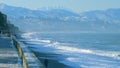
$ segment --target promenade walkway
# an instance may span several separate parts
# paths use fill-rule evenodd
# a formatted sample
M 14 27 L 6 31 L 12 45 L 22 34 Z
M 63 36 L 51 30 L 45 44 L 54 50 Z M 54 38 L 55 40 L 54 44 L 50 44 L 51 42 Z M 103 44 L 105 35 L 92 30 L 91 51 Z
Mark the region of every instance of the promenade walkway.
M 20 59 L 19 58 L 16 50 L 12 44 L 11 40 L 9 39 L 11 38 L 5 37 L 0 37 L 0 68 L 22 68 L 20 63 Z

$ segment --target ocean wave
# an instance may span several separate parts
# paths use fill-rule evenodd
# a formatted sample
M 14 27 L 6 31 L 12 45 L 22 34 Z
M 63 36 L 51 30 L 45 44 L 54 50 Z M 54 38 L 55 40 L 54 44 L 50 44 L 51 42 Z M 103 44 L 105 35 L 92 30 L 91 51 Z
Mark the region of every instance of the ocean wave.
M 80 53 L 93 54 L 103 56 L 112 57 L 118 59 L 120 59 L 120 55 L 119 57 L 120 53 L 120 52 L 106 51 L 97 50 L 83 49 L 73 47 L 65 46 L 58 46 L 57 49 L 59 49 L 64 52 L 69 52 L 76 53 Z
M 95 65 L 103 66 L 104 67 L 110 64 L 110 63 L 114 63 L 114 62 L 112 62 L 107 59 L 105 59 L 103 58 L 99 60 L 96 60 L 99 59 L 99 57 L 109 57 L 109 58 L 112 58 L 117 60 L 120 60 L 120 52 L 117 52 L 117 51 L 103 51 L 103 50 L 80 49 L 82 48 L 72 47 L 72 46 L 70 46 L 68 44 L 65 43 L 61 43 L 56 41 L 52 41 L 52 40 L 44 40 L 39 38 L 33 38 L 33 37 L 31 37 L 31 35 L 36 33 L 28 33 L 23 35 L 23 37 L 28 38 L 28 39 L 22 41 L 25 41 L 26 43 L 33 44 L 33 46 L 31 45 L 33 47 L 37 48 L 35 50 L 37 50 L 38 49 L 38 51 L 43 51 L 43 52 L 47 52 L 48 51 L 48 52 L 51 52 L 54 51 L 55 53 L 62 54 L 62 55 L 67 55 L 68 57 L 65 60 L 60 61 L 61 63 L 67 64 L 67 65 L 74 66 L 74 68 L 78 68 L 82 66 L 83 68 L 89 68 L 89 67 L 92 67 L 92 66 L 89 66 L 89 63 L 90 65 L 93 65 L 93 68 L 97 68 L 98 66 L 95 66 Z M 93 54 L 94 56 L 100 56 L 96 58 L 93 57 Z M 87 56 L 84 56 L 83 54 L 85 54 L 86 55 L 87 54 Z M 93 61 L 94 63 L 92 64 Z M 43 44 L 42 46 L 41 44 Z M 92 58 L 91 55 L 92 55 Z M 83 62 L 83 65 L 82 65 Z M 85 64 L 88 64 L 88 65 Z M 89 66 L 89 67 L 86 66 Z M 73 55 L 73 54 L 75 54 Z M 81 55 L 83 55 L 81 56 Z M 84 64 L 84 63 L 86 63 Z M 96 63 L 94 64 L 94 63 Z M 107 64 L 107 63 L 109 63 Z M 113 66 L 114 67 L 114 65 Z M 110 68 L 112 68 L 110 67 Z M 44 43 L 44 44 L 43 43 Z M 44 49 L 43 48 L 44 48 Z M 43 50 L 42 49 L 43 49 Z M 84 60 L 83 59 L 84 59 Z M 83 61 L 82 60 L 83 60 Z M 88 61 L 89 60 L 89 61 Z M 87 62 L 86 61 L 87 61 Z M 95 62 L 94 61 L 95 61 Z M 116 62 L 115 63 L 116 63 Z M 105 64 L 106 64 L 106 65 Z M 117 67 L 116 68 L 117 68 Z
M 25 39 L 32 38 L 32 35 L 38 34 L 36 33 L 38 32 L 26 32 L 28 33 L 24 33 L 20 36 L 23 38 L 27 38 Z
M 38 44 L 45 43 L 45 45 L 43 46 L 47 47 L 51 47 L 62 53 L 64 52 L 65 54 L 65 52 L 69 54 L 70 53 L 80 53 L 93 54 L 101 56 L 112 57 L 118 59 L 120 59 L 120 52 L 108 51 L 94 50 L 86 49 L 82 49 L 74 47 L 67 46 L 64 44 L 63 46 L 62 43 L 58 42 L 53 42 L 50 40 L 41 40 L 37 38 L 35 39 L 30 39 L 26 41 L 27 43 L 32 44 Z

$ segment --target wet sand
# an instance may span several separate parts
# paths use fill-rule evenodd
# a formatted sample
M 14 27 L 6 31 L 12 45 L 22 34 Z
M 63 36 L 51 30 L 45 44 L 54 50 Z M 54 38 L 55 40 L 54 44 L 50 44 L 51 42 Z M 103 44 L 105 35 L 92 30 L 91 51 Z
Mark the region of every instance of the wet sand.
M 49 54 L 37 52 L 34 52 L 35 54 L 39 59 L 45 66 L 47 68 L 73 68 L 71 67 L 59 62 L 58 60 L 62 60 L 60 57 L 60 55 L 54 54 Z

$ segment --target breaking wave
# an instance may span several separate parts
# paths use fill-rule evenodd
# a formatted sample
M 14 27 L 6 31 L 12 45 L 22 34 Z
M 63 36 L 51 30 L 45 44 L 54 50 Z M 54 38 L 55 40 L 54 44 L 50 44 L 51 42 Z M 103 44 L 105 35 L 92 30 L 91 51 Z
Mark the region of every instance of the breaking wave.
M 30 38 L 25 40 L 24 41 L 29 44 L 33 44 L 35 46 L 30 46 L 33 47 L 38 48 L 38 52 L 39 51 L 40 51 L 39 49 L 41 48 L 42 50 L 42 48 L 46 49 L 42 51 L 48 52 L 47 51 L 49 52 L 49 48 L 50 49 L 54 50 L 55 53 L 61 54 L 67 56 L 67 58 L 63 61 L 59 61 L 62 63 L 72 66 L 74 66 L 74 68 L 82 67 L 87 68 L 87 66 L 91 67 L 93 68 L 97 68 L 99 66 L 103 66 L 104 67 L 109 64 L 116 63 L 115 59 L 116 60 L 120 60 L 120 52 L 112 51 L 95 50 L 85 49 L 81 49 L 76 47 L 72 47 L 67 44 L 58 42 L 55 42 L 51 40 L 45 40 L 37 38 L 34 38 L 30 36 L 37 33 L 29 33 L 27 34 L 23 34 L 22 38 L 23 37 L 26 38 Z M 113 58 L 113 60 L 114 62 L 109 61 L 107 58 Z M 99 57 L 103 57 L 103 59 L 99 60 L 98 61 Z M 93 64 L 92 64 L 91 63 L 95 62 L 97 63 Z M 82 63 L 86 63 L 84 64 L 82 66 Z M 91 65 L 93 65 L 91 66 L 89 66 L 90 63 Z M 96 65 L 98 66 L 96 67 L 95 65 Z M 109 67 L 112 68 L 112 67 L 113 66 Z M 89 64 L 88 65 L 87 65 L 85 64 Z M 94 66 L 95 67 L 92 67 L 92 66 Z M 113 67 L 115 67 L 114 65 Z M 93 56 L 95 57 L 92 57 Z

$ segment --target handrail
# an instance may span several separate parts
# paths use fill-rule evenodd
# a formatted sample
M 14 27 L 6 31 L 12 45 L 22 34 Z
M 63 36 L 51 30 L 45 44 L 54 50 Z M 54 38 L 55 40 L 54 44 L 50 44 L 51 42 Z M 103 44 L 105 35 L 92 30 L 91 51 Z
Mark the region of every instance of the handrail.
M 15 46 L 18 52 L 18 54 L 22 61 L 22 64 L 23 68 L 28 68 L 28 64 L 27 63 L 26 58 L 20 45 L 15 39 L 13 39 L 13 43 Z
M 22 61 L 22 67 L 25 68 L 45 68 L 43 64 L 41 63 L 40 62 L 35 55 L 32 55 L 34 54 L 30 52 L 29 49 L 28 50 L 26 46 L 22 46 L 25 44 L 20 43 L 16 38 L 11 35 L 11 37 L 10 35 L 12 42 L 13 40 L 13 43 L 15 46 L 18 52 L 18 54 L 20 58 Z M 32 56 L 32 60 L 31 58 Z

